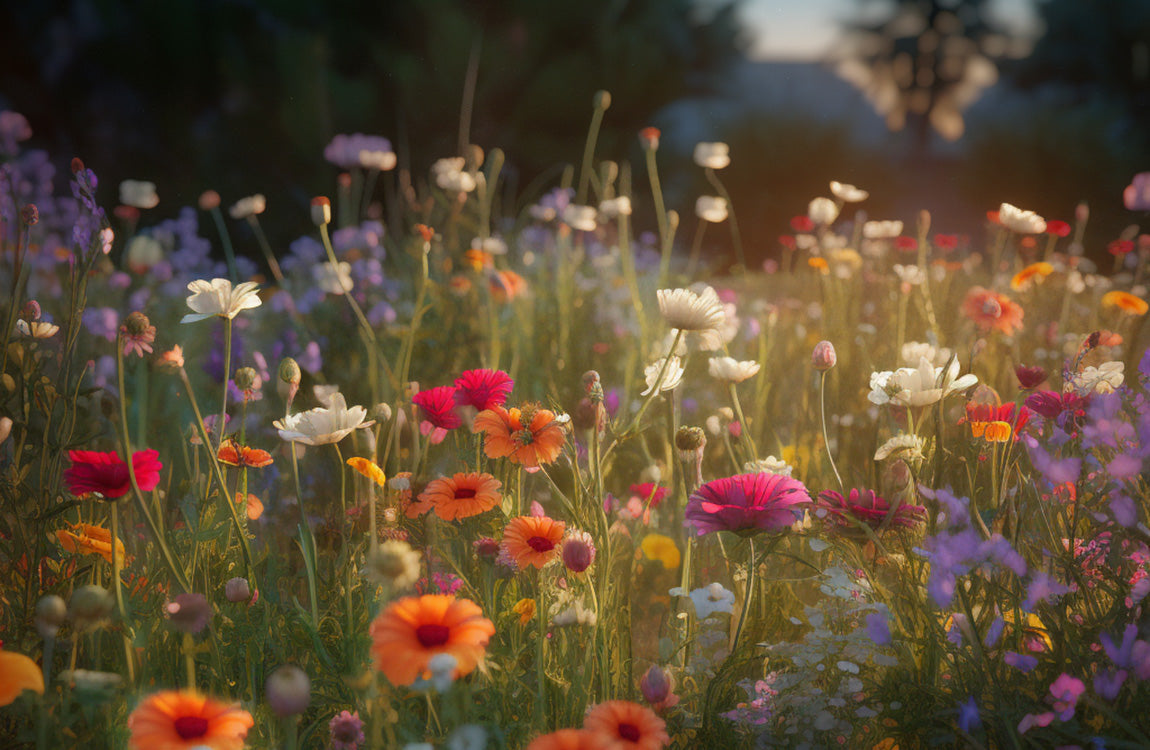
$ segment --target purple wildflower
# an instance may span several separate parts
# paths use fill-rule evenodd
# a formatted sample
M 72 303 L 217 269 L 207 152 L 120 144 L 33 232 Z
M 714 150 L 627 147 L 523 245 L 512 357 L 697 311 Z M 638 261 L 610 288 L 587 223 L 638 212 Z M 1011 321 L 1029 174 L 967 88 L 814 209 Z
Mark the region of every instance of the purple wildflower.
M 357 750 L 366 740 L 363 730 L 364 724 L 357 712 L 353 713 L 345 710 L 332 719 L 329 724 L 330 740 L 332 750 Z
M 1032 671 L 1037 666 L 1038 660 L 1035 656 L 1022 654 L 1012 651 L 1007 651 L 1004 655 L 1004 662 L 1008 665 L 1024 673 Z
M 867 615 L 866 620 L 866 628 L 868 637 L 878 646 L 884 646 L 890 644 L 892 639 L 886 615 L 882 613 L 875 612 Z
M 977 730 L 981 725 L 980 715 L 977 703 L 974 697 L 970 696 L 966 702 L 959 704 L 958 709 L 958 717 L 957 722 L 960 729 L 967 734 Z

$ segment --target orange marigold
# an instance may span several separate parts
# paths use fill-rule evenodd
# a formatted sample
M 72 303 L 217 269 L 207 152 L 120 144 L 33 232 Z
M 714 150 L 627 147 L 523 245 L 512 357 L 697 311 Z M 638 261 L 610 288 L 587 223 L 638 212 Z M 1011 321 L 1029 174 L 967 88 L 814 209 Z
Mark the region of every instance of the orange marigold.
M 485 618 L 479 606 L 469 600 L 443 594 L 430 594 L 402 598 L 394 602 L 378 615 L 371 625 L 372 651 L 378 669 L 395 685 L 410 685 L 419 677 L 428 675 L 428 664 L 437 654 L 448 653 L 456 659 L 455 677 L 461 677 L 473 671 L 484 658 L 486 646 L 495 629 L 491 621 Z
M 192 691 L 163 691 L 147 697 L 129 717 L 127 725 L 130 732 L 129 750 L 188 750 L 206 747 L 212 750 L 242 750 L 247 733 L 254 723 L 250 713 L 235 706 L 226 704 Z
M 605 747 L 614 750 L 658 750 L 669 744 L 670 738 L 665 729 L 665 722 L 648 708 L 629 701 L 614 700 L 602 703 L 594 707 L 587 715 L 584 721 L 584 728 L 599 738 Z
M 419 496 L 420 503 L 428 503 L 437 515 L 444 520 L 451 521 L 475 516 L 492 509 L 501 501 L 500 493 L 501 483 L 489 474 L 472 472 L 470 473 L 458 473 L 451 477 L 444 477 L 431 481 Z
M 1115 307 L 1126 313 L 1138 316 L 1145 315 L 1150 308 L 1150 304 L 1146 301 L 1130 293 L 1118 290 L 1113 290 L 1103 295 L 1101 302 L 1104 307 Z
M 97 554 L 104 558 L 108 563 L 112 563 L 111 532 L 103 527 L 84 523 L 69 524 L 70 530 L 60 529 L 56 531 L 57 539 L 67 552 L 82 554 Z M 125 547 L 121 540 L 117 538 L 116 543 L 117 556 L 121 562 L 125 561 L 126 555 Z
M 511 519 L 505 528 L 502 540 L 503 547 L 516 562 L 519 568 L 523 569 L 530 565 L 540 569 L 558 556 L 560 544 L 564 537 L 565 523 L 545 517 L 522 516 Z
M 973 287 L 967 294 L 962 305 L 962 313 L 974 322 L 981 331 L 998 330 L 1009 336 L 1022 327 L 1023 308 L 1006 296 L 981 287 Z
M 557 421 L 552 411 L 528 404 L 509 410 L 501 406 L 480 412 L 475 418 L 472 429 L 474 433 L 485 432 L 485 453 L 490 458 L 508 458 L 511 462 L 529 467 L 535 467 L 542 463 L 551 463 L 558 457 L 566 437 L 563 425 Z

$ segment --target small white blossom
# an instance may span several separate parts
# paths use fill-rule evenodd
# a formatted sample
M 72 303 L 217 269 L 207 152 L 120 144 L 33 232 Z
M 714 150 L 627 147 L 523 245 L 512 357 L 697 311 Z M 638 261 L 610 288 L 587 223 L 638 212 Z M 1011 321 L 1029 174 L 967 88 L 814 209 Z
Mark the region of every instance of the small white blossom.
M 320 289 L 329 294 L 339 294 L 352 291 L 353 283 L 351 276 L 351 264 L 345 261 L 340 261 L 335 267 L 329 262 L 320 263 L 313 267 L 312 271 L 313 277 Z
M 740 383 L 752 377 L 759 372 L 760 366 L 758 362 L 752 361 L 738 361 L 731 357 L 725 356 L 721 357 L 712 357 L 709 361 L 709 374 L 718 380 L 733 383 Z
M 125 205 L 141 209 L 150 209 L 158 205 L 159 200 L 156 190 L 156 185 L 149 181 L 125 180 L 119 185 L 120 202 Z
M 723 197 L 707 196 L 698 196 L 696 203 L 695 211 L 698 218 L 704 221 L 712 223 L 720 223 L 724 221 L 728 218 L 728 207 L 727 202 Z
M 863 236 L 868 239 L 895 239 L 903 233 L 904 225 L 902 221 L 894 220 L 884 220 L 882 221 L 869 221 L 864 224 L 863 229 Z
M 730 164 L 729 145 L 721 142 L 701 142 L 696 145 L 693 155 L 694 161 L 698 166 L 717 170 L 725 168 Z
M 869 197 L 869 193 L 865 190 L 860 189 L 853 185 L 841 183 L 837 181 L 831 181 L 829 185 L 831 191 L 834 196 L 845 203 L 855 203 L 864 201 Z
M 641 393 L 642 397 L 650 394 L 658 382 L 658 391 L 670 391 L 677 387 L 682 381 L 684 371 L 679 357 L 671 356 L 668 363 L 666 358 L 660 359 L 645 368 L 645 377 L 648 388 Z M 662 372 L 662 377 L 660 380 L 660 372 Z M 666 366 L 664 371 L 664 362 Z
M 1022 234 L 1039 234 L 1046 231 L 1046 222 L 1044 218 L 1031 211 L 1021 209 L 1008 203 L 1002 203 L 999 210 L 999 222 L 1012 231 Z
M 241 199 L 231 206 L 229 210 L 230 216 L 234 219 L 244 219 L 261 214 L 266 210 L 266 200 L 264 195 L 260 194 L 256 194 Z
M 818 197 L 809 202 L 808 208 L 808 216 L 815 224 L 819 225 L 828 226 L 833 223 L 838 216 L 839 208 L 834 201 L 824 197 Z

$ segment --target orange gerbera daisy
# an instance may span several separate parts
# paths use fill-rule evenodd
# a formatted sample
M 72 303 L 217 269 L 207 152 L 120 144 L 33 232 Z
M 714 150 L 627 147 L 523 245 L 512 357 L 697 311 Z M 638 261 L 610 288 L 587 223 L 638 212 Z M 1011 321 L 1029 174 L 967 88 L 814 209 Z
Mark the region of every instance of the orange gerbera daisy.
M 217 457 L 221 462 L 233 466 L 244 466 L 256 468 L 261 468 L 269 465 L 274 462 L 271 456 L 267 451 L 239 444 L 229 438 L 224 440 L 219 449 Z
M 1146 301 L 1130 293 L 1118 290 L 1114 290 L 1103 295 L 1101 302 L 1103 307 L 1116 307 L 1126 313 L 1138 316 L 1146 314 L 1150 306 Z
M 157 692 L 144 700 L 128 718 L 128 727 L 131 734 L 129 741 L 129 750 L 188 750 L 205 747 L 215 750 L 242 750 L 247 733 L 254 723 L 250 713 L 234 705 L 229 705 L 192 691 L 173 691 Z
M 565 529 L 565 523 L 545 517 L 521 516 L 512 519 L 504 529 L 502 544 L 521 570 L 530 565 L 540 569 L 558 556 Z
M 14 702 L 24 690 L 29 690 L 42 694 L 44 693 L 44 681 L 41 669 L 31 658 L 19 653 L 0 650 L 0 707 L 6 706 Z
M 984 332 L 995 329 L 1009 336 L 1022 327 L 1023 308 L 1006 296 L 981 287 L 972 287 L 962 303 L 962 311 L 964 315 L 974 321 L 978 328 Z
M 1051 274 L 1054 270 L 1052 264 L 1045 262 L 1037 262 L 1027 266 L 1020 271 L 1012 278 L 1010 286 L 1013 290 L 1018 291 L 1027 288 L 1033 280 L 1040 280 Z
M 411 685 L 417 678 L 427 675 L 429 662 L 436 655 L 446 653 L 456 658 L 455 678 L 471 673 L 483 659 L 488 641 L 495 631 L 492 622 L 483 616 L 482 610 L 472 601 L 443 594 L 429 594 L 402 598 L 394 602 L 378 615 L 371 625 L 372 651 L 378 668 L 394 685 Z
M 473 433 L 485 432 L 485 453 L 490 458 L 508 458 L 511 462 L 529 467 L 535 467 L 542 463 L 551 463 L 558 457 L 566 437 L 563 425 L 557 421 L 553 412 L 533 404 L 526 404 L 518 408 L 507 409 L 502 406 L 497 406 L 479 413 L 475 418 L 472 429 Z
M 111 534 L 109 530 L 99 526 L 83 523 L 69 524 L 70 530 L 60 529 L 56 531 L 57 539 L 67 552 L 86 554 L 98 554 L 108 562 L 112 562 Z M 122 563 L 126 558 L 125 548 L 121 540 L 117 538 L 116 543 L 117 556 Z
M 473 472 L 471 473 L 458 473 L 451 477 L 444 477 L 431 481 L 419 496 L 420 503 L 430 503 L 433 510 L 442 520 L 451 521 L 475 516 L 494 508 L 501 500 L 500 492 L 501 483 L 490 474 Z
M 526 750 L 602 750 L 604 744 L 600 738 L 588 731 L 580 729 L 562 729 L 555 732 L 537 737 L 527 746 Z
M 584 721 L 584 728 L 597 736 L 604 745 L 615 750 L 658 750 L 669 744 L 670 738 L 665 729 L 665 723 L 650 709 L 629 701 L 616 700 L 602 703 L 596 706 L 589 712 Z

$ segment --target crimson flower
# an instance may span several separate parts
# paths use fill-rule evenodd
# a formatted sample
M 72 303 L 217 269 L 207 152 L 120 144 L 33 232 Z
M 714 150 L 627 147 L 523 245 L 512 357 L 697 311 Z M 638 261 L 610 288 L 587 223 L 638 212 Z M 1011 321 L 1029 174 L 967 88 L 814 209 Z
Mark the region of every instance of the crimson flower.
M 813 231 L 815 226 L 813 220 L 806 215 L 797 215 L 790 220 L 790 225 L 795 232 L 806 233 Z
M 886 499 L 869 489 L 851 489 L 847 497 L 837 492 L 828 490 L 819 494 L 814 514 L 836 527 L 839 531 L 847 533 L 859 531 L 857 524 L 869 526 L 872 530 L 878 530 L 892 514 L 888 527 L 912 528 L 924 520 L 926 513 L 925 507 L 902 504 L 894 509 Z
M 454 411 L 457 388 L 453 386 L 441 386 L 429 390 L 421 391 L 414 396 L 412 400 L 414 404 L 418 405 L 426 420 L 435 427 L 446 430 L 458 428 L 462 423 L 460 416 Z
M 908 252 L 916 251 L 918 248 L 917 240 L 913 237 L 899 236 L 894 239 L 894 246 L 897 251 Z
M 966 416 L 959 423 L 968 422 L 974 424 L 996 422 L 1005 422 L 1011 425 L 1012 431 L 1016 441 L 1019 434 L 1029 421 L 1031 411 L 1025 406 L 1020 407 L 1016 415 L 1015 410 L 1016 404 L 1010 402 L 997 406 L 988 404 L 969 402 L 965 406 Z
M 1071 231 L 1071 226 L 1067 222 L 1059 220 L 1052 220 L 1047 222 L 1046 233 L 1060 237 L 1065 237 L 1069 235 Z
M 455 381 L 454 401 L 457 406 L 470 405 L 481 411 L 491 409 L 495 406 L 503 406 L 515 383 L 508 374 L 500 370 L 474 369 L 463 372 Z
M 777 532 L 787 528 L 799 519 L 801 507 L 810 503 L 811 499 L 805 486 L 797 480 L 777 474 L 756 473 L 739 475 L 709 482 L 701 486 L 689 499 L 685 512 L 685 524 L 694 527 L 700 536 L 715 531 L 729 531 L 746 536 L 765 531 Z
M 664 487 L 652 482 L 637 484 L 632 484 L 629 489 L 632 495 L 636 496 L 645 503 L 649 501 L 650 507 L 655 509 L 663 500 L 669 491 L 667 487 Z
M 89 493 L 97 493 L 106 499 L 117 499 L 127 494 L 131 488 L 128 466 L 116 452 L 73 450 L 68 452 L 72 466 L 63 473 L 72 495 L 80 496 Z M 132 459 L 136 481 L 142 491 L 151 491 L 158 485 L 162 466 L 155 449 L 133 452 Z
M 1110 254 L 1116 256 L 1123 256 L 1131 252 L 1135 249 L 1135 243 L 1131 240 L 1114 240 L 1108 244 L 1107 249 Z
M 1030 390 L 1035 388 L 1043 382 L 1047 376 L 1046 370 L 1040 366 L 1033 366 L 1029 367 L 1022 365 L 1015 366 L 1015 373 L 1021 388 L 1025 390 Z

